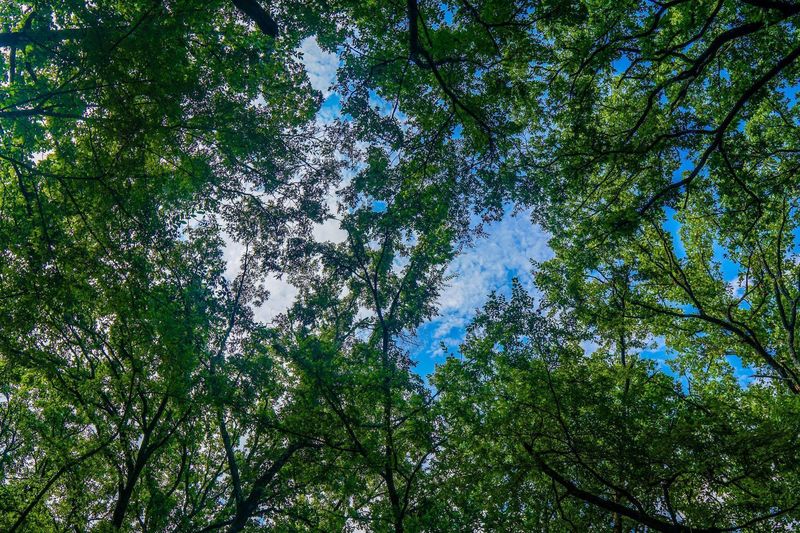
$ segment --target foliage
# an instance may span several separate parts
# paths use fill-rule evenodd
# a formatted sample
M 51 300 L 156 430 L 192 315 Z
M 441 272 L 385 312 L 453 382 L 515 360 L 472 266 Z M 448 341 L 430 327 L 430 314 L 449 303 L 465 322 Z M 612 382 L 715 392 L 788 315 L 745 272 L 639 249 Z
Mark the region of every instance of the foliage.
M 0 529 L 11 531 L 117 530 L 144 531 L 548 531 L 552 530 L 789 531 L 800 521 L 798 454 L 800 379 L 797 151 L 798 5 L 785 0 L 597 1 L 504 0 L 267 2 L 258 0 L 38 1 L 0 4 L 0 371 Z M 475 315 L 462 346 L 429 377 L 415 371 L 415 334 L 435 317 L 451 261 L 509 209 L 527 212 L 550 236 L 553 259 L 534 265 L 535 288 L 501 287 Z M 323 96 L 311 87 L 298 49 L 309 36 L 340 59 L 335 90 L 342 114 L 322 119 Z M 269 323 L 258 314 L 277 276 L 299 289 L 293 306 Z M 339 225 L 341 242 L 321 242 L 315 230 L 322 223 Z

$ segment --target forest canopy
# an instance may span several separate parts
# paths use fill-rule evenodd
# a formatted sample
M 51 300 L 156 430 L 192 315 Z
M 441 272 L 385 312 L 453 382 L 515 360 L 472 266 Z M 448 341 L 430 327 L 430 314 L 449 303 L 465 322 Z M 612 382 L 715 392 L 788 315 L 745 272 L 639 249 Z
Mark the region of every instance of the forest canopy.
M 324 0 L 35 0 L 0 3 L 0 532 L 120 531 L 319 531 L 388 532 L 649 531 L 673 532 L 794 531 L 800 523 L 800 113 L 800 4 L 792 0 Z M 455 286 L 465 328 L 444 339 L 443 303 Z M 488 289 L 457 266 L 477 257 L 501 273 Z M 526 219 L 519 237 L 484 248 L 513 217 Z M 314 71 L 314 56 L 329 58 L 333 84 Z M 485 291 L 472 308 L 465 291 Z

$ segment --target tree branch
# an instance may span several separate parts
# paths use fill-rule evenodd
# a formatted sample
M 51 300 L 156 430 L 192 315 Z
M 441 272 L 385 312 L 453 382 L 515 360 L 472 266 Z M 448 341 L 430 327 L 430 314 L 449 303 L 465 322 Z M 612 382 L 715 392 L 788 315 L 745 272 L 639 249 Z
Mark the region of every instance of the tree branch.
M 233 4 L 245 15 L 253 21 L 265 35 L 277 38 L 279 31 L 278 25 L 275 21 L 261 6 L 256 0 L 232 0 Z

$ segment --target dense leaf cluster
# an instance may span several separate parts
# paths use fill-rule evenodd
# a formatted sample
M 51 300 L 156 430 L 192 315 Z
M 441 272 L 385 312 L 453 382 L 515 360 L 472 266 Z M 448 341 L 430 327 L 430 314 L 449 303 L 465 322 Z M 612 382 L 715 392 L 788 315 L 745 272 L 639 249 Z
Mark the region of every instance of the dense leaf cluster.
M 798 21 L 800 5 L 788 0 L 557 1 L 553 0 L 262 1 L 256 0 L 37 0 L 0 6 L 0 531 L 663 531 L 670 532 L 791 531 L 800 522 L 800 190 Z M 533 265 L 535 288 L 511 281 L 475 312 L 462 346 L 428 377 L 414 371 L 415 333 L 438 315 L 437 301 L 450 279 L 448 265 L 509 209 L 525 212 L 549 235 L 553 258 Z M 340 60 L 335 88 L 341 116 L 322 118 L 323 95 L 312 88 L 298 49 L 311 36 Z M 294 305 L 269 323 L 258 314 L 276 277 L 297 287 Z M 341 228 L 339 243 L 317 238 L 322 224 Z

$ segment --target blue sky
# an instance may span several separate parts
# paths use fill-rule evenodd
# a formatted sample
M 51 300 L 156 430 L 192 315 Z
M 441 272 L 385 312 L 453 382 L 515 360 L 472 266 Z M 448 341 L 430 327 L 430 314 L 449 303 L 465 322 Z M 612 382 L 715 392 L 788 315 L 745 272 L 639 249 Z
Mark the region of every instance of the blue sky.
M 452 277 L 439 298 L 439 315 L 419 329 L 414 337 L 405 341 L 417 365 L 416 370 L 424 376 L 432 372 L 436 363 L 443 361 L 445 355 L 439 347 L 443 343 L 453 352 L 465 336 L 465 328 L 477 309 L 481 308 L 492 291 L 508 292 L 513 277 L 519 278 L 524 286 L 532 289 L 530 260 L 545 260 L 553 254 L 547 246 L 548 236 L 531 223 L 529 213 L 513 215 L 509 212 L 502 219 L 485 227 L 488 236 L 477 241 L 458 256 L 448 268 L 448 274 Z M 335 80 L 338 58 L 320 49 L 311 37 L 302 43 L 301 49 L 312 86 L 323 93 L 325 100 L 319 113 L 319 120 L 328 121 L 339 114 L 339 96 L 329 90 Z M 320 229 L 315 233 L 318 239 L 336 241 L 344 237 L 334 223 L 330 223 L 325 229 Z M 388 111 L 392 107 L 373 96 L 373 104 Z
M 439 316 L 421 327 L 415 338 L 410 341 L 417 364 L 417 371 L 423 375 L 429 374 L 437 363 L 442 361 L 445 355 L 439 347 L 443 342 L 451 353 L 456 351 L 459 343 L 464 339 L 465 329 L 469 321 L 484 304 L 492 291 L 509 295 L 512 278 L 518 278 L 525 288 L 533 290 L 531 271 L 531 260 L 543 261 L 553 256 L 547 244 L 548 236 L 538 227 L 531 223 L 529 214 L 524 212 L 516 215 L 507 212 L 503 219 L 486 226 L 487 236 L 475 242 L 473 246 L 463 251 L 448 267 L 448 273 L 453 276 L 439 298 Z
M 545 260 L 553 254 L 547 245 L 548 237 L 542 230 L 531 223 L 529 214 L 524 212 L 513 215 L 509 212 L 501 219 L 484 227 L 488 236 L 478 240 L 470 247 L 465 249 L 448 267 L 448 274 L 452 276 L 439 299 L 439 316 L 422 326 L 414 337 L 405 340 L 417 365 L 416 370 L 424 376 L 432 372 L 436 363 L 443 361 L 445 354 L 439 349 L 442 342 L 454 352 L 463 339 L 468 321 L 485 302 L 492 291 L 505 293 L 509 290 L 512 278 L 517 277 L 525 287 L 532 288 L 530 260 Z M 322 51 L 312 37 L 302 42 L 300 49 L 312 86 L 321 92 L 325 99 L 316 119 L 326 123 L 340 115 L 339 96 L 330 89 L 335 82 L 338 60 L 335 55 Z M 297 295 L 297 290 L 285 280 L 272 276 L 267 282 L 271 295 L 268 301 L 255 312 L 258 319 L 268 322 L 287 309 Z M 232 279 L 237 274 L 244 249 L 240 243 L 228 241 L 223 253 L 228 265 L 227 276 Z M 341 242 L 346 236 L 334 219 L 314 228 L 314 237 L 320 241 Z M 329 199 L 332 208 L 335 204 L 335 197 L 332 193 Z M 374 104 L 381 107 L 383 102 L 375 100 Z
M 424 376 L 430 374 L 446 355 L 441 348 L 442 343 L 450 353 L 456 353 L 470 319 L 484 304 L 492 291 L 508 294 L 512 278 L 518 278 L 524 287 L 532 290 L 531 260 L 542 261 L 552 256 L 546 233 L 532 223 L 527 212 L 512 215 L 509 210 L 501 220 L 491 223 L 485 228 L 487 235 L 462 252 L 448 267 L 448 272 L 452 277 L 439 297 L 439 315 L 421 327 L 413 338 L 405 339 L 416 365 L 416 371 Z M 332 91 L 339 62 L 336 55 L 321 50 L 314 38 L 307 38 L 299 49 L 312 86 L 323 94 L 324 101 L 316 120 L 327 123 L 340 115 L 339 95 Z M 267 282 L 272 297 L 255 313 L 259 319 L 268 322 L 287 309 L 297 295 L 297 290 L 286 281 L 273 277 Z M 341 242 L 346 237 L 336 221 L 332 220 L 315 228 L 314 237 L 321 241 Z M 228 265 L 228 274 L 231 278 L 237 274 L 243 249 L 238 243 L 229 241 L 224 252 Z M 685 254 L 679 233 L 680 225 L 671 210 L 667 210 L 667 221 L 663 227 L 673 235 L 676 251 L 679 257 Z M 643 352 L 642 356 L 663 362 L 661 367 L 671 372 L 666 364 L 672 355 L 664 348 L 663 339 L 655 339 L 655 348 Z M 735 283 L 738 273 L 738 266 L 721 256 L 721 250 L 717 259 L 721 262 L 726 281 Z M 743 367 L 739 358 L 730 357 L 735 374 L 745 382 L 752 371 Z M 675 173 L 675 180 L 681 179 L 683 173 L 691 170 L 691 161 L 682 153 L 680 168 Z M 329 199 L 332 208 L 335 204 L 335 198 L 332 193 Z M 375 100 L 374 104 L 380 107 L 385 103 Z

